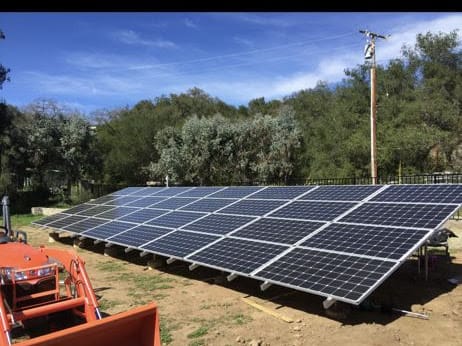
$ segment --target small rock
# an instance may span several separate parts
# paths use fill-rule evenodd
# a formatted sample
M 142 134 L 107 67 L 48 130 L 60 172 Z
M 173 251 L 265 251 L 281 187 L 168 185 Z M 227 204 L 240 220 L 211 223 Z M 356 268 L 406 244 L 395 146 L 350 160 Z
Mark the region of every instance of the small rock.
M 298 319 L 294 322 L 299 323 L 303 322 L 302 321 L 301 319 Z
M 245 340 L 242 336 L 239 336 L 236 338 L 236 342 L 240 343 L 245 342 Z
M 294 326 L 293 329 L 295 331 L 301 331 L 301 327 L 299 326 Z
M 299 338 L 303 337 L 302 336 L 301 334 L 295 334 L 294 337 Z
M 256 340 L 254 339 L 249 342 L 249 346 L 261 346 L 262 344 L 262 340 Z

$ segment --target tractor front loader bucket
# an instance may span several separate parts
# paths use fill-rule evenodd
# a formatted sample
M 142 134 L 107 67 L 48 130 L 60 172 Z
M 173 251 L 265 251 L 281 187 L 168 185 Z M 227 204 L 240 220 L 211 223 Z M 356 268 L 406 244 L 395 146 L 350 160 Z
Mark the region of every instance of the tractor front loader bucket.
M 158 309 L 155 303 L 150 304 L 98 320 L 92 321 L 76 326 L 34 338 L 15 344 L 18 346 L 64 346 L 74 345 L 97 346 L 113 345 L 122 346 L 160 346 L 160 333 Z

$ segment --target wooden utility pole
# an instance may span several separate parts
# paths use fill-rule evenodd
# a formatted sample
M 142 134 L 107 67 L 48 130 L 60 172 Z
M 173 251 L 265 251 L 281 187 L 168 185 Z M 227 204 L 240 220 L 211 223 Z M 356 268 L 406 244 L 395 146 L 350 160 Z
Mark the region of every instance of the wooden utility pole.
M 376 102 L 376 68 L 375 45 L 376 38 L 388 39 L 386 36 L 370 32 L 367 30 L 361 30 L 358 32 L 362 33 L 368 37 L 368 42 L 366 45 L 364 53 L 365 53 L 365 59 L 372 59 L 371 69 L 370 70 L 371 92 L 371 104 L 370 108 L 371 112 L 370 119 L 371 137 L 371 172 L 372 184 L 377 184 L 377 157 L 376 134 L 376 109 L 377 111 Z

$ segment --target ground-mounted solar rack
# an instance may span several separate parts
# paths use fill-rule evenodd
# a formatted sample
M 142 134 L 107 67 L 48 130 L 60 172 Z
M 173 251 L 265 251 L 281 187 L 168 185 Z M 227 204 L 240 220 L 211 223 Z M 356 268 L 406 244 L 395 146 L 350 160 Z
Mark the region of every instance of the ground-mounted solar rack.
M 83 238 L 90 238 L 97 242 L 121 245 L 127 250 L 136 249 L 143 255 L 149 253 L 168 257 L 168 263 L 178 260 L 189 262 L 191 270 L 200 265 L 228 272 L 228 280 L 243 276 L 262 281 L 261 288 L 266 289 L 271 283 L 326 297 L 327 305 L 336 300 L 358 305 L 379 286 L 455 212 L 462 206 L 462 184 L 439 184 L 435 185 L 370 185 L 262 187 L 129 187 L 69 209 L 61 213 L 38 220 L 35 224 L 52 229 L 57 232 L 66 231 Z

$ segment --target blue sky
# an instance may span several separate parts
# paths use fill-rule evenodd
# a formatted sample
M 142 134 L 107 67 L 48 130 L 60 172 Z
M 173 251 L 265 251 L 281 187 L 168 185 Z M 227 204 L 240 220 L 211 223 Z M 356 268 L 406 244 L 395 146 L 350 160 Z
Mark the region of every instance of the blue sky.
M 435 32 L 448 32 L 462 27 L 462 13 L 332 13 L 266 13 L 262 12 L 206 13 L 193 12 L 170 13 L 0 13 L 0 28 L 7 38 L 0 41 L 0 62 L 11 69 L 11 82 L 5 83 L 0 91 L 0 98 L 11 104 L 22 107 L 40 98 L 52 99 L 88 114 L 99 109 L 110 109 L 133 104 L 144 99 L 153 99 L 158 96 L 184 92 L 193 87 L 198 87 L 230 104 L 246 105 L 252 98 L 279 99 L 301 89 L 314 87 L 319 80 L 334 84 L 344 77 L 343 71 L 363 62 L 365 39 L 357 30 L 366 28 L 372 31 L 391 35 L 390 39 L 377 44 L 378 63 L 386 63 L 389 59 L 400 56 L 402 44 L 414 45 L 416 33 Z

